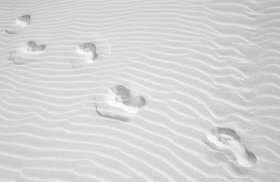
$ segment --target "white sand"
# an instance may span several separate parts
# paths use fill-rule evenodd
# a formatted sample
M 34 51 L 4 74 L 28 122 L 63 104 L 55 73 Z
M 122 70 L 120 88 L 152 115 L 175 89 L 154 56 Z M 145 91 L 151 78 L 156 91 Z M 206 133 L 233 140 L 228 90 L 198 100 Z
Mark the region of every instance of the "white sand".
M 33 0 L 16 1 L 2 0 L 0 6 L 0 182 L 12 181 L 21 182 L 143 182 L 278 182 L 280 178 L 280 39 L 280 1 L 276 0 L 230 0 L 226 1 L 212 0 L 117 0 L 49 0 L 45 1 Z M 145 106 L 133 112 L 104 102 L 109 88 L 116 85 L 123 85 L 145 98 L 146 102 Z M 98 57 L 92 61 L 87 61 L 87 56 L 80 54 L 76 47 L 85 42 L 94 43 Z M 46 45 L 46 49 L 38 53 L 29 54 L 21 50 L 27 41 L 33 41 L 41 45 Z M 31 15 L 29 24 L 18 24 L 17 18 L 24 15 Z M 229 128 L 222 136 L 214 132 L 216 127 Z M 232 137 L 235 132 L 237 137 Z

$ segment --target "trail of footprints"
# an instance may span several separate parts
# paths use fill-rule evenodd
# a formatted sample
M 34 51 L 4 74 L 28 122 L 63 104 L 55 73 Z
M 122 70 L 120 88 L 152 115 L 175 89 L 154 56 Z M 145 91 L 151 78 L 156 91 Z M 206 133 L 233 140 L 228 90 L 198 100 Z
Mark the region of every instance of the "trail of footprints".
M 122 85 L 117 85 L 108 89 L 105 98 L 102 98 L 100 104 L 94 96 L 94 103 L 96 112 L 99 116 L 107 118 L 124 122 L 130 121 L 131 117 L 128 116 L 139 113 L 137 112 L 146 105 L 146 101 L 144 97 L 134 93 L 128 88 Z M 232 157 L 239 166 L 244 167 L 250 167 L 254 166 L 257 162 L 257 158 L 253 152 L 249 151 L 243 143 L 239 135 L 234 130 L 230 128 L 220 127 L 215 127 L 208 132 L 205 137 L 205 142 L 208 146 L 217 151 L 220 151 L 227 155 Z M 85 58 L 86 63 L 90 63 L 98 58 L 97 49 L 95 44 L 91 42 L 84 42 L 77 46 L 76 49 L 77 53 L 82 54 Z M 15 22 L 15 27 L 5 29 L 6 33 L 11 34 L 17 34 L 22 29 L 29 25 L 31 21 L 31 15 L 21 15 Z M 23 53 L 40 53 L 46 50 L 46 44 L 40 44 L 34 41 L 28 41 L 23 49 Z M 124 111 L 124 114 L 112 113 L 100 109 L 104 104 L 116 109 Z M 33 60 L 28 60 L 20 61 L 16 60 L 14 56 L 14 51 L 10 51 L 10 55 L 9 60 L 17 64 L 24 64 Z M 72 61 L 71 63 L 73 68 L 75 68 Z
M 76 49 L 77 53 L 83 55 L 86 63 L 90 63 L 97 59 L 98 55 L 96 50 L 96 46 L 94 43 L 90 42 L 84 42 L 77 46 Z M 13 24 L 13 26 L 5 29 L 6 34 L 17 34 L 21 31 L 20 30 L 30 25 L 31 19 L 31 15 L 23 15 L 19 17 L 18 17 Z M 31 40 L 26 43 L 26 45 L 20 51 L 19 55 L 23 54 L 38 53 L 36 54 L 41 53 L 46 49 L 46 45 L 44 44 L 39 44 L 36 42 Z M 12 50 L 11 52 L 10 50 L 9 60 L 13 62 L 18 65 L 28 63 L 26 62 L 30 62 L 33 60 L 25 60 L 17 61 L 17 60 L 14 55 L 16 51 Z M 72 67 L 75 68 L 72 61 L 71 60 Z
M 106 98 L 103 103 L 104 103 L 115 108 L 119 108 L 125 112 L 129 114 L 136 114 L 142 106 L 143 107 L 146 103 L 144 97 L 133 94 L 129 89 L 122 85 L 118 85 L 108 89 L 108 92 Z M 45 51 L 47 47 L 46 44 L 39 43 L 31 40 L 26 42 L 22 49 L 16 50 L 11 50 L 9 56 L 9 60 L 15 64 L 20 65 L 28 63 L 34 61 L 31 59 L 25 59 L 17 55 L 34 54 L 39 54 Z M 83 55 L 86 63 L 91 63 L 95 61 L 98 57 L 97 48 L 95 44 L 91 42 L 86 42 L 79 44 L 76 48 L 76 52 L 81 55 Z M 14 29 L 9 28 L 5 29 L 6 33 L 11 34 L 15 34 L 19 33 L 20 29 L 22 29 L 29 25 L 31 21 L 31 15 L 23 15 L 18 18 L 15 22 L 17 29 L 14 26 Z M 96 111 L 99 116 L 105 117 L 111 119 L 122 121 L 128 121 L 131 119 L 128 117 L 124 114 L 114 114 L 106 113 L 106 111 L 101 111 L 94 97 Z M 71 60 L 72 67 L 75 69 L 76 67 Z

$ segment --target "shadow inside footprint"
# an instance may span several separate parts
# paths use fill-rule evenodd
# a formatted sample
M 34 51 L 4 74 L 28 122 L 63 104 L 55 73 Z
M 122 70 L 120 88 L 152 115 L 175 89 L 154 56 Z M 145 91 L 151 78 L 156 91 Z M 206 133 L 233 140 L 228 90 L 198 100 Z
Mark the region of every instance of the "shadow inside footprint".
M 17 24 L 22 26 L 23 27 L 24 27 L 30 24 L 31 16 L 29 15 L 23 15 L 19 17 L 18 18 L 16 21 Z
M 107 98 L 108 104 L 110 104 L 112 106 L 121 108 L 126 111 L 130 113 L 137 113 L 141 107 L 145 106 L 146 102 L 146 100 L 141 96 L 135 94 L 131 94 L 131 91 L 127 88 L 122 85 L 117 85 L 117 86 L 110 88 L 109 87 Z
M 45 44 L 40 44 L 42 45 L 35 43 L 37 42 L 32 41 L 28 41 L 26 45 L 26 51 L 31 52 L 43 52 L 41 51 L 45 50 L 46 46 Z
M 84 55 L 89 58 L 93 61 L 94 60 L 98 57 L 96 50 L 96 45 L 91 42 L 87 42 L 80 44 L 77 48 L 77 52 L 83 55 Z
M 96 111 L 98 115 L 104 117 L 125 122 L 130 121 L 140 109 L 142 107 L 146 104 L 146 100 L 143 97 L 133 93 L 127 88 L 121 85 L 116 86 L 108 89 L 108 91 L 107 95 L 103 95 L 103 96 L 98 98 L 98 102 L 95 97 L 95 105 Z
M 46 49 L 46 45 L 42 44 L 42 45 L 35 43 L 37 42 L 31 41 L 27 41 L 23 46 L 10 51 L 9 60 L 15 64 L 19 65 L 28 63 L 29 62 L 33 61 L 33 59 L 37 58 L 40 53 L 44 51 Z
M 257 159 L 254 153 L 250 151 L 243 145 L 240 137 L 233 129 L 220 127 L 216 127 L 206 134 L 206 139 L 205 141 L 207 145 L 216 150 L 221 151 L 232 156 L 237 162 L 241 167 L 252 167 L 257 161 Z
M 96 112 L 99 116 L 104 117 L 110 119 L 119 121 L 123 122 L 127 122 L 131 119 L 130 118 L 119 113 L 117 114 L 118 113 L 109 112 L 111 111 L 106 111 L 106 108 L 104 111 L 104 106 L 101 102 L 99 105 L 99 107 L 96 100 L 94 97 L 94 101 L 95 109 Z
M 5 29 L 6 33 L 11 34 L 15 34 L 19 32 L 20 30 L 21 29 L 29 25 L 31 20 L 31 16 L 29 15 L 23 15 L 19 17 L 15 20 L 15 25 L 13 27 L 7 28 Z

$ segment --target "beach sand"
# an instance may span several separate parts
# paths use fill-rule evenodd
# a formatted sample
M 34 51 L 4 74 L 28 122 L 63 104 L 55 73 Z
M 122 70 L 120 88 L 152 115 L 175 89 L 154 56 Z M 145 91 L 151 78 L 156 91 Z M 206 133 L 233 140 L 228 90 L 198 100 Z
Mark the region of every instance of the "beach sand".
M 62 0 L 37 1 L 33 0 L 16 1 L 1 0 L 0 5 L 0 177 L 0 182 L 151 182 L 278 182 L 280 177 L 280 68 L 279 35 L 280 1 L 240 0 L 159 0 Z

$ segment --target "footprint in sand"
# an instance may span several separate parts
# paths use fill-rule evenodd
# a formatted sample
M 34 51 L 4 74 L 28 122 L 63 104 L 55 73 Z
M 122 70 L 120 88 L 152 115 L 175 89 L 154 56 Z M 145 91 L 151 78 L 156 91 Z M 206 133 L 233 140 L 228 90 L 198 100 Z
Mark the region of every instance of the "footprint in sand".
M 17 49 L 10 51 L 9 60 L 15 63 L 16 64 L 26 64 L 27 62 L 31 62 L 36 57 L 46 49 L 46 45 L 44 44 L 38 44 L 34 41 L 28 41 L 21 47 Z
M 108 59 L 111 55 L 112 48 L 111 47 L 110 39 L 109 39 L 101 33 L 101 34 L 96 32 L 88 33 L 89 32 L 84 33 L 80 32 L 77 33 L 73 32 L 65 37 L 65 39 L 70 40 L 72 40 L 74 36 L 75 37 L 79 37 L 79 40 L 73 40 L 73 45 L 71 45 L 75 48 L 73 51 L 73 58 L 71 58 L 69 62 L 72 66 L 73 69 L 77 69 L 87 67 L 91 65 L 94 63 L 98 64 L 98 62 L 101 62 L 109 60 Z
M 118 85 L 116 86 L 108 89 L 107 99 L 108 103 L 108 104 L 112 106 L 121 108 L 129 113 L 137 113 L 141 107 L 145 106 L 146 102 L 146 100 L 141 96 L 136 95 L 132 94 L 130 90 L 122 85 Z
M 91 62 L 93 62 L 98 56 L 96 50 L 96 45 L 91 42 L 87 42 L 80 44 L 77 48 L 77 52 L 80 54 L 84 55 L 86 57 L 86 61 Z
M 96 49 L 96 45 L 94 43 L 90 42 L 87 42 L 83 43 L 77 46 L 76 50 L 78 54 L 79 54 L 83 56 L 84 56 L 85 63 L 91 63 L 98 58 L 98 55 Z M 75 66 L 74 66 L 72 61 L 71 60 L 72 67 L 75 68 Z
M 122 121 L 129 121 L 132 116 L 133 118 L 133 114 L 134 114 L 138 113 L 140 109 L 146 105 L 146 101 L 144 97 L 137 95 L 139 94 L 132 93 L 132 91 L 122 85 L 117 85 L 117 86 L 109 88 L 108 91 L 107 95 L 103 98 L 102 99 L 102 103 L 101 103 L 97 105 L 96 103 L 96 111 L 100 116 Z
M 240 137 L 233 129 L 220 127 L 216 127 L 208 132 L 206 135 L 205 141 L 207 145 L 216 150 L 221 151 L 228 155 L 232 156 L 241 167 L 251 167 L 256 164 L 257 160 L 257 159 L 254 153 L 248 150 L 242 143 L 242 141 Z
M 38 53 L 44 51 L 46 49 L 46 45 L 44 44 L 37 44 L 36 42 L 32 41 L 28 41 L 26 44 L 26 49 L 24 49 L 28 52 L 36 53 L 36 52 Z
M 5 29 L 6 33 L 11 34 L 16 34 L 22 29 L 29 25 L 31 20 L 31 16 L 29 15 L 23 15 L 19 17 L 15 20 L 15 21 L 13 25 L 12 25 L 8 28 Z

